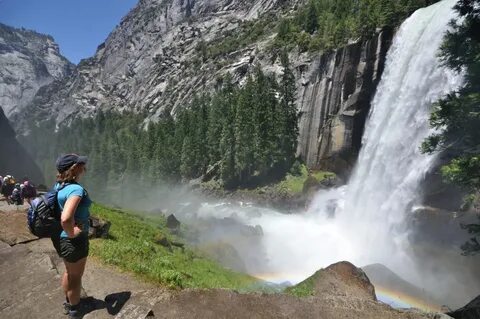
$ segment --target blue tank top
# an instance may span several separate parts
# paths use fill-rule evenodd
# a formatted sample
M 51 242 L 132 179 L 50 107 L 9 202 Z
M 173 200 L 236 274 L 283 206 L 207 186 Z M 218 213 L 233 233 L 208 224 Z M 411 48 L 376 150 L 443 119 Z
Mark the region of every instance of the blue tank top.
M 58 183 L 54 185 L 55 189 L 62 188 L 58 191 L 57 199 L 59 206 L 63 213 L 64 206 L 67 200 L 72 196 L 78 196 L 82 198 L 75 212 L 74 217 L 75 223 L 82 231 L 88 233 L 89 227 L 89 215 L 90 217 L 89 207 L 93 204 L 86 191 L 81 185 L 77 184 L 69 184 L 61 188 L 61 186 L 62 185 Z M 61 231 L 60 237 L 64 238 L 68 238 L 67 232 Z

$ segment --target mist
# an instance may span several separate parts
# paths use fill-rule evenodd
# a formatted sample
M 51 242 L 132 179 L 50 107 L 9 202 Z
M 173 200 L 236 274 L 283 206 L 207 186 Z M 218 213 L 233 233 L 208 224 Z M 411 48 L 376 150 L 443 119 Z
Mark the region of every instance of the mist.
M 444 304 L 454 308 L 464 305 L 479 293 L 480 281 L 478 272 L 479 258 L 462 256 L 459 246 L 468 239 L 468 234 L 458 226 L 460 222 L 467 222 L 474 218 L 473 214 L 461 214 L 436 208 L 423 207 L 423 195 L 426 178 L 438 164 L 438 156 L 422 154 L 419 148 L 421 144 L 432 132 L 428 124 L 432 103 L 463 85 L 463 76 L 443 67 L 437 56 L 449 20 L 454 17 L 453 6 L 456 0 L 444 0 L 426 8 L 418 10 L 404 22 L 396 34 L 388 53 L 384 71 L 372 104 L 363 135 L 362 146 L 356 165 L 346 185 L 328 190 L 319 191 L 307 209 L 288 214 L 250 203 L 209 200 L 193 194 L 186 189 L 163 185 L 155 189 L 146 187 L 129 190 L 132 185 L 123 186 L 117 200 L 120 205 L 153 213 L 173 214 L 187 226 L 183 237 L 191 244 L 226 266 L 270 282 L 296 284 L 320 269 L 338 261 L 347 260 L 358 266 L 380 263 L 416 286 L 439 305 Z
M 342 217 L 340 212 L 345 206 L 344 198 L 348 186 L 319 191 L 308 208 L 288 213 L 252 203 L 208 198 L 202 195 L 200 191 L 192 190 L 188 187 L 168 184 L 159 184 L 153 188 L 139 185 L 123 185 L 124 194 L 132 195 L 110 199 L 110 204 L 148 214 L 174 214 L 185 226 L 179 236 L 191 245 L 228 268 L 249 274 L 265 281 L 285 285 L 293 285 L 305 279 L 318 270 L 336 262 L 344 260 L 352 262 L 358 267 L 379 263 L 384 265 L 403 278 L 421 289 L 438 304 L 456 308 L 464 305 L 478 294 L 480 285 L 480 258 L 473 256 L 462 256 L 460 247 L 469 237 L 468 233 L 460 227 L 460 223 L 468 223 L 475 220 L 475 214 L 431 211 L 421 206 L 412 206 L 410 211 L 406 213 L 406 227 L 394 232 L 384 225 L 367 220 L 363 223 Z M 370 233 L 387 234 L 388 241 L 372 243 Z M 387 228 L 383 233 L 379 228 Z

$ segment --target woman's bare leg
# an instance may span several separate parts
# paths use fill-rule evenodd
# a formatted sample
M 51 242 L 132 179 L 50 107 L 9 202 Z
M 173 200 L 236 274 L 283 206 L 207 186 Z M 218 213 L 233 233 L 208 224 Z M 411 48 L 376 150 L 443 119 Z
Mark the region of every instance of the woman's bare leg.
M 70 263 L 66 261 L 64 261 L 66 267 L 66 271 L 63 278 L 62 282 L 62 286 L 64 289 L 71 305 L 76 305 L 80 302 L 81 286 L 82 288 L 81 281 L 85 268 L 87 257 L 85 257 L 74 263 Z

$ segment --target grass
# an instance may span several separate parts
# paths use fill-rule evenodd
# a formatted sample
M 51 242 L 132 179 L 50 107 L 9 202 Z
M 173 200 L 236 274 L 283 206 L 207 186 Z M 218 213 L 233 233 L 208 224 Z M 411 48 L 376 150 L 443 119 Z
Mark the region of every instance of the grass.
M 171 250 L 156 243 L 155 238 L 166 237 L 170 240 L 180 241 L 172 236 L 165 225 L 165 219 L 161 217 L 143 217 L 127 212 L 95 204 L 91 211 L 93 215 L 112 222 L 109 239 L 96 239 L 91 241 L 90 246 L 91 255 L 105 263 L 136 274 L 149 281 L 157 283 L 173 288 L 227 288 L 241 290 L 247 290 L 258 281 L 256 278 L 226 269 L 188 248 L 183 249 L 175 247 Z
M 297 195 L 303 193 L 303 188 L 305 183 L 309 177 L 309 174 L 306 166 L 301 164 L 298 174 L 294 175 L 289 172 L 286 177 L 282 181 L 275 185 L 275 187 L 277 190 L 286 192 L 291 195 Z M 328 178 L 335 178 L 335 174 L 331 172 L 319 171 L 311 172 L 310 176 L 314 178 L 314 182 L 319 183 L 324 180 Z
M 306 297 L 314 295 L 314 292 L 315 282 L 321 274 L 319 270 L 317 272 L 303 281 L 294 286 L 286 288 L 284 292 L 291 295 L 298 297 Z
M 247 188 L 243 189 L 243 188 L 235 190 L 236 194 L 248 197 L 257 198 L 289 198 L 297 197 L 303 195 L 305 185 L 314 186 L 327 179 L 332 179 L 336 178 L 336 173 L 324 171 L 308 171 L 307 167 L 303 164 L 299 164 L 296 169 L 295 173 L 291 172 L 286 175 L 284 179 L 276 183 L 251 189 Z M 222 194 L 225 190 L 221 182 L 217 180 L 210 180 L 212 181 L 203 182 L 201 186 L 204 190 L 218 194 Z

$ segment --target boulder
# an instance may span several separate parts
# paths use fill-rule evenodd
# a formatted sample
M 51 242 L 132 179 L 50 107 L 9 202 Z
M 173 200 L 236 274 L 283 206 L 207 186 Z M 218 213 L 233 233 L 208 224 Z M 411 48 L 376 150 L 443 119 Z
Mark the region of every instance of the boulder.
M 447 315 L 451 316 L 452 318 L 459 319 L 479 319 L 480 317 L 480 295 L 479 295 L 465 306 L 452 312 L 447 313 Z
M 172 231 L 178 230 L 178 227 L 179 229 L 181 223 L 180 222 L 173 214 L 170 214 L 167 218 L 167 222 L 166 224 L 168 228 Z
M 348 261 L 343 261 L 331 265 L 320 271 L 322 274 L 317 282 L 316 287 L 320 289 L 315 291 L 316 293 L 323 294 L 327 293 L 333 295 L 339 294 L 337 293 L 343 290 L 342 294 L 353 295 L 359 298 L 365 299 L 376 300 L 375 289 L 373 285 L 365 273 L 361 268 L 358 268 Z
M 92 238 L 108 238 L 109 231 L 110 225 L 111 227 L 111 222 L 92 216 L 90 217 L 90 222 L 89 237 Z

